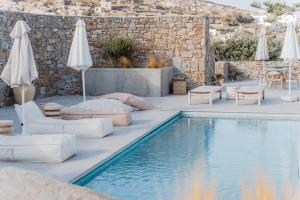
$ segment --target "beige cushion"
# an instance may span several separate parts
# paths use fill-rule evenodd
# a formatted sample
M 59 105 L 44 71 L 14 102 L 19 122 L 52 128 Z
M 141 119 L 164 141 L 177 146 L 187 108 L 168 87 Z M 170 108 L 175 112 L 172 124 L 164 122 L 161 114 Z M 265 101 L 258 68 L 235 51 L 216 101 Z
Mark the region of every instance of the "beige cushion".
M 61 111 L 45 111 L 45 115 L 48 116 L 58 116 L 62 114 Z
M 63 106 L 59 104 L 55 103 L 43 103 L 39 105 L 41 106 L 41 108 L 46 111 L 55 111 L 60 110 Z
M 74 108 L 83 109 L 92 111 L 93 110 L 98 110 L 96 111 L 103 110 L 107 110 L 109 111 L 113 109 L 122 110 L 124 110 L 130 112 L 134 110 L 131 106 L 127 105 L 126 105 L 120 101 L 115 99 L 95 99 L 93 100 L 89 100 L 83 103 L 83 102 L 73 106 L 71 107 Z
M 124 110 L 116 108 L 110 109 L 99 109 L 91 110 L 78 108 L 70 107 L 66 107 L 61 110 L 62 114 L 62 119 L 69 120 L 75 120 L 93 118 L 111 118 L 113 121 L 113 125 L 116 126 L 128 126 L 131 124 L 132 120 L 131 116 L 131 112 Z
M 13 126 L 13 121 L 11 120 L 0 120 L 0 127 L 9 127 Z
M 137 109 L 142 110 L 146 110 L 157 109 L 159 108 L 154 105 L 145 101 L 143 98 L 139 97 L 136 96 L 128 93 L 113 93 L 111 94 L 103 95 L 96 98 L 103 99 L 115 99 L 119 100 L 123 103 L 131 106 Z
M 262 92 L 264 89 L 264 87 L 258 86 L 242 86 L 238 91 L 239 93 L 250 94 L 254 94 Z
M 0 127 L 0 133 L 11 133 L 13 129 L 11 128 L 13 127 Z
M 193 92 L 196 93 L 213 93 L 218 92 L 222 90 L 222 86 L 201 86 L 196 88 L 190 91 L 193 93 Z

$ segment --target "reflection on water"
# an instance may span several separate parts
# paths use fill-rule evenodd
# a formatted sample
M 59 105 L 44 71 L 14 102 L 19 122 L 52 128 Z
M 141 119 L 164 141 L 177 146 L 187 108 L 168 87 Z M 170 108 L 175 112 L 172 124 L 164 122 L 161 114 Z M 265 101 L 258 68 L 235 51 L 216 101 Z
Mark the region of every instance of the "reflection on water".
M 272 198 L 283 199 L 284 195 L 290 197 L 296 189 L 288 186 L 286 183 L 295 187 L 299 181 L 298 172 L 298 166 L 300 123 L 296 121 L 223 119 L 197 118 L 181 118 L 175 123 L 165 129 L 151 139 L 141 144 L 127 155 L 116 161 L 90 181 L 86 186 L 95 190 L 123 200 L 141 199 L 146 200 L 187 200 L 204 199 L 239 200 L 243 199 L 262 200 L 260 196 L 268 195 L 265 200 L 272 200 Z

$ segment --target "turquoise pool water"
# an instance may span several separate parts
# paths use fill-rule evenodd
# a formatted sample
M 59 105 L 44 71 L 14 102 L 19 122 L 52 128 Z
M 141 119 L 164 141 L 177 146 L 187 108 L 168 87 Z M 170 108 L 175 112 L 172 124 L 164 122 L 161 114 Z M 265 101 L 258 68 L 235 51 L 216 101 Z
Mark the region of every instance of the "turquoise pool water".
M 140 142 L 77 182 L 77 184 L 84 185 L 96 191 L 110 195 L 118 199 L 125 200 L 188 200 L 195 191 L 201 190 L 214 189 L 217 195 L 217 199 L 228 200 L 241 200 L 241 189 L 254 185 L 262 173 L 267 180 L 271 180 L 278 193 L 285 190 L 285 183 L 293 184 L 298 182 L 298 153 L 300 126 L 300 121 L 253 119 L 193 118 L 180 118 L 155 132 Z

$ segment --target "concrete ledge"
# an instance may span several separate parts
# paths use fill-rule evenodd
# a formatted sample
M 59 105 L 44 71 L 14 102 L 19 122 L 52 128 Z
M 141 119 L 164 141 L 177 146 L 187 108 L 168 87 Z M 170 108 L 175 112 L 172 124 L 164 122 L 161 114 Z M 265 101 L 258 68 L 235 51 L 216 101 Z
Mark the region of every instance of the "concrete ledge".
M 172 81 L 174 75 L 175 67 L 167 67 L 165 68 L 158 69 L 140 68 L 132 68 L 128 69 L 118 68 L 95 68 L 89 69 L 86 73 L 86 91 L 87 95 L 92 96 L 96 96 L 116 92 L 124 92 L 133 94 L 138 96 L 151 97 L 157 97 L 169 95 Z

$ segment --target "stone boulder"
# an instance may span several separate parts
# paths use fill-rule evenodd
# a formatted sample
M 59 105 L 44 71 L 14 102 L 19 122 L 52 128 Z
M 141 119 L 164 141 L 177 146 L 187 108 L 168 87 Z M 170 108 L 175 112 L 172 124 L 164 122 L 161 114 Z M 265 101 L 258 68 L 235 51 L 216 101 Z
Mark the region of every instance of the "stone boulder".
M 36 199 L 45 200 L 104 200 L 112 200 L 112 198 L 97 193 L 87 188 L 61 182 L 53 178 L 44 176 L 38 173 L 17 168 L 13 168 L 9 167 L 0 169 L 0 199 L 11 200 L 38 200 Z

